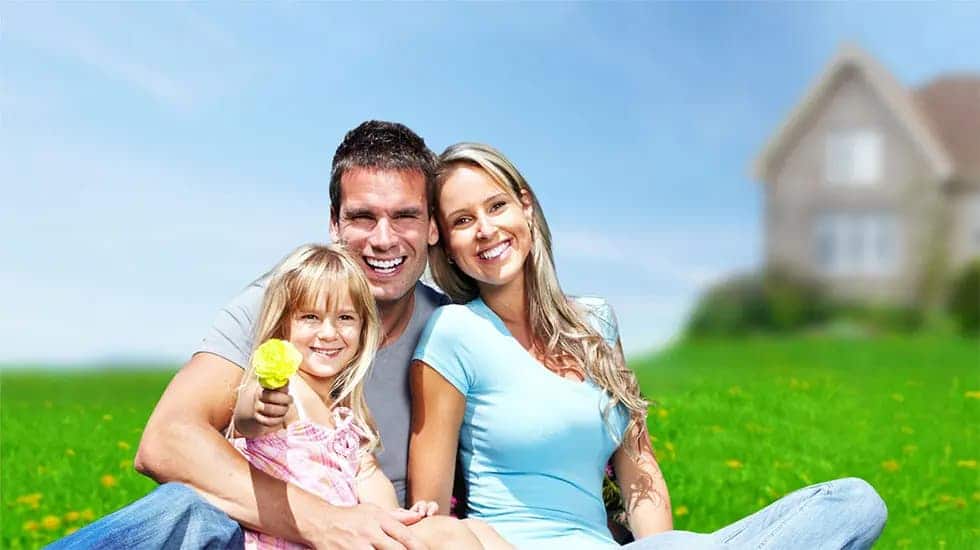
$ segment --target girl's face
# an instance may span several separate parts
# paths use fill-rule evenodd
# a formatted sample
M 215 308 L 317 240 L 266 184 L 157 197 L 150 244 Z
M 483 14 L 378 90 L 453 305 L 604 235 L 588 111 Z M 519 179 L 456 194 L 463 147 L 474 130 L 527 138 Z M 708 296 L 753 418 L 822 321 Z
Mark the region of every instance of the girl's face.
M 532 211 L 529 199 L 525 195 L 519 203 L 510 193 L 503 190 L 481 169 L 464 165 L 455 168 L 442 185 L 439 196 L 440 221 L 445 231 L 447 253 L 463 272 L 477 281 L 480 286 L 504 286 L 523 276 L 524 264 L 532 244 L 529 222 Z
M 316 308 L 295 310 L 291 313 L 289 329 L 289 341 L 303 354 L 303 361 L 298 370 L 316 381 L 329 382 L 349 365 L 359 348 L 362 325 L 364 321 L 356 310 L 348 290 L 344 289 L 335 299 L 332 309 L 328 310 L 326 296 L 319 297 Z

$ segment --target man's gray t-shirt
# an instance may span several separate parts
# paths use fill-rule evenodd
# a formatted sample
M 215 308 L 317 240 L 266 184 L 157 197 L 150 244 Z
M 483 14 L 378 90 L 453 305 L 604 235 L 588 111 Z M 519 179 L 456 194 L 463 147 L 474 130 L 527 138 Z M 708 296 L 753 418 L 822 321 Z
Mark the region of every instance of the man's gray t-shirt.
M 380 432 L 383 448 L 377 457 L 380 467 L 393 483 L 400 503 L 405 506 L 406 477 L 410 416 L 409 364 L 422 331 L 434 310 L 441 305 L 448 303 L 448 299 L 437 291 L 418 282 L 415 289 L 415 302 L 412 317 L 398 340 L 378 350 L 365 386 L 365 394 L 368 406 L 374 416 Z M 207 335 L 195 351 L 216 354 L 245 369 L 253 346 L 254 325 L 259 313 L 268 279 L 263 277 L 250 285 L 219 313 Z

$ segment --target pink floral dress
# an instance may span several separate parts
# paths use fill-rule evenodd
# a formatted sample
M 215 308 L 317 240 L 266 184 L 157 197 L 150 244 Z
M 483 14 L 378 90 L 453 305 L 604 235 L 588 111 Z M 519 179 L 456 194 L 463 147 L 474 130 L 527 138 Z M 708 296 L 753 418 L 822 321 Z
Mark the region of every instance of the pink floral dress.
M 322 498 L 331 504 L 341 506 L 352 506 L 358 503 L 355 480 L 363 451 L 361 445 L 365 434 L 354 419 L 353 411 L 345 407 L 338 407 L 333 410 L 334 429 L 307 420 L 305 415 L 297 400 L 299 419 L 281 430 L 252 439 L 236 438 L 232 440 L 233 445 L 253 466 L 277 478 L 294 484 Z M 246 549 L 300 549 L 305 547 L 269 535 L 244 529 Z

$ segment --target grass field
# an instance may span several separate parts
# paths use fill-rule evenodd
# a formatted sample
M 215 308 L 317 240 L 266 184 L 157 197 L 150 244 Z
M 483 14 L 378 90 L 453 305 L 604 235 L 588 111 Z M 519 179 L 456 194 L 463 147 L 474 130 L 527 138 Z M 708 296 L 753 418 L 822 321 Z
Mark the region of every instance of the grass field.
M 648 358 L 633 361 L 645 393 L 661 405 L 651 413 L 650 427 L 654 445 L 671 489 L 677 529 L 711 531 L 752 512 L 781 495 L 808 484 L 839 477 L 859 476 L 873 484 L 888 504 L 890 517 L 879 548 L 978 548 L 980 525 L 980 346 L 976 341 L 922 338 L 871 341 L 781 340 L 768 339 L 688 343 Z M 132 460 L 145 420 L 173 372 L 27 372 L 8 369 L 3 372 L 0 405 L 2 548 L 37 547 L 140 497 L 154 485 L 132 471 Z

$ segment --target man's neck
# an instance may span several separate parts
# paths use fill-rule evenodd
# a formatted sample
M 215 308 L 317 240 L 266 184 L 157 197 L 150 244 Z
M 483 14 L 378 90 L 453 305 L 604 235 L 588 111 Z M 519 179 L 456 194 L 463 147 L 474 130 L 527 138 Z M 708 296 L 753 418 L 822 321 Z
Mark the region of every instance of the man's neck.
M 379 314 L 381 319 L 382 331 L 384 336 L 380 347 L 384 348 L 398 340 L 407 326 L 414 312 L 415 298 L 415 286 L 403 297 L 391 302 L 379 303 Z

